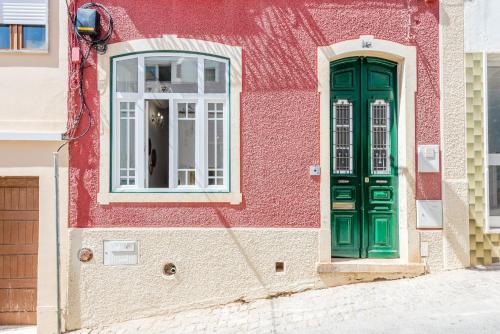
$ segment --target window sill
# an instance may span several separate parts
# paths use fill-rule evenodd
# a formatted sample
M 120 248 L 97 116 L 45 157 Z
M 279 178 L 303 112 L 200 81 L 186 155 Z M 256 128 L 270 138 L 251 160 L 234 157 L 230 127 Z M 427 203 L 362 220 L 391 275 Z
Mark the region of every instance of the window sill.
M 139 193 L 141 192 L 133 193 L 107 193 L 98 193 L 97 203 L 106 205 L 112 203 L 228 203 L 234 205 L 238 205 L 242 203 L 242 193 L 191 193 L 187 192 L 181 193 Z
M 49 50 L 48 49 L 38 50 L 16 50 L 0 49 L 0 56 L 1 54 L 6 55 L 45 55 L 49 54 Z
M 485 227 L 484 232 L 486 234 L 500 234 L 500 228 L 498 227 Z

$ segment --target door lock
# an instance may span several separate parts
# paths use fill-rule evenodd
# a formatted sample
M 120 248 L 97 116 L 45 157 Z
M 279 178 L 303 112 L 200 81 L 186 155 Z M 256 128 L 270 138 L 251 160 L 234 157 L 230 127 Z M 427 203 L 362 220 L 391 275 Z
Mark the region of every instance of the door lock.
M 369 177 L 365 177 L 364 180 L 365 183 L 369 183 Z

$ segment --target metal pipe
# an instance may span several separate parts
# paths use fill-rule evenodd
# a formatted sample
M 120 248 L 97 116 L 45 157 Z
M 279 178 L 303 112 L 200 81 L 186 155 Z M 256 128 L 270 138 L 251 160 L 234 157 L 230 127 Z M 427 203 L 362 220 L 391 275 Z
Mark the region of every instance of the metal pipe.
M 57 291 L 57 334 L 61 334 L 61 293 L 60 270 L 61 264 L 60 257 L 60 230 L 59 207 L 59 150 L 53 153 L 54 157 L 54 171 L 55 193 L 55 217 L 56 239 L 56 259 Z

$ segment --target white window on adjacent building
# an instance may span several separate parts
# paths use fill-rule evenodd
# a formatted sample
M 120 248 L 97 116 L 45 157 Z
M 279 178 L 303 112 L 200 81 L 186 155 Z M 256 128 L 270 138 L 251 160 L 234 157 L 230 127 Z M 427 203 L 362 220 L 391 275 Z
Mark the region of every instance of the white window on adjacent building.
M 485 57 L 485 92 L 484 96 L 485 116 L 485 145 L 486 195 L 488 200 L 486 201 L 487 215 L 487 227 L 493 229 L 500 229 L 500 54 L 487 54 Z
M 229 63 L 227 59 L 213 56 L 173 52 L 160 52 L 118 57 L 113 58 L 112 135 L 111 147 L 112 157 L 112 192 L 225 192 L 229 190 Z
M 48 0 L 0 0 L 0 50 L 34 51 L 47 50 L 48 46 Z

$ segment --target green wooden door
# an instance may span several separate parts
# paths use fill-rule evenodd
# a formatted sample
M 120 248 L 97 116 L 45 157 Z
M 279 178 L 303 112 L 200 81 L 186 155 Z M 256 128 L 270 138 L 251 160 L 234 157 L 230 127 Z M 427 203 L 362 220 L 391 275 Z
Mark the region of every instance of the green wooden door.
M 398 196 L 397 137 L 397 64 L 382 59 L 369 57 L 353 57 L 332 62 L 330 83 L 331 89 L 331 204 L 332 257 L 345 257 L 398 258 L 398 233 L 397 200 Z

